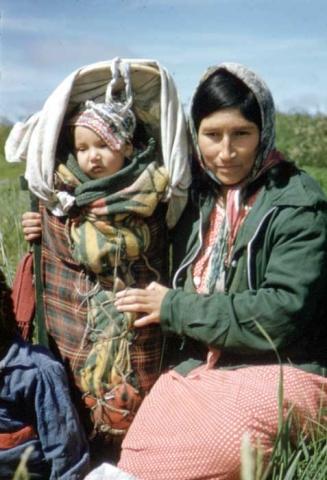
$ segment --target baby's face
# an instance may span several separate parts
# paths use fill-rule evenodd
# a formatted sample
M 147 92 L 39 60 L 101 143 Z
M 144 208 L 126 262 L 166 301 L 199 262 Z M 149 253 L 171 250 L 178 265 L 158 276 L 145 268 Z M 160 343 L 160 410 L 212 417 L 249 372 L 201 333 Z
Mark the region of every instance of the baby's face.
M 125 157 L 130 155 L 132 151 L 132 147 L 131 144 L 126 144 L 118 151 L 111 150 L 107 144 L 94 132 L 88 128 L 80 126 L 76 126 L 74 130 L 74 147 L 77 160 L 79 166 L 83 172 L 93 179 L 106 177 L 112 175 L 118 171 L 123 167 Z

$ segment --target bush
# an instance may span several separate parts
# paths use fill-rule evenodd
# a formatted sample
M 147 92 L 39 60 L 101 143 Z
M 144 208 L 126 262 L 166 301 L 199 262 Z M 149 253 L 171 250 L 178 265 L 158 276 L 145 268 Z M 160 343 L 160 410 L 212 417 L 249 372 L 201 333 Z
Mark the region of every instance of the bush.
M 9 163 L 5 161 L 4 146 L 5 142 L 8 135 L 12 126 L 7 124 L 2 124 L 0 127 L 0 179 L 16 179 L 23 174 L 24 170 L 24 163 Z
M 276 130 L 277 148 L 283 152 L 288 159 L 296 162 L 296 164 L 302 167 L 305 166 L 327 168 L 327 117 L 322 115 L 311 116 L 304 114 L 294 114 L 290 115 L 286 114 L 278 113 L 276 119 Z

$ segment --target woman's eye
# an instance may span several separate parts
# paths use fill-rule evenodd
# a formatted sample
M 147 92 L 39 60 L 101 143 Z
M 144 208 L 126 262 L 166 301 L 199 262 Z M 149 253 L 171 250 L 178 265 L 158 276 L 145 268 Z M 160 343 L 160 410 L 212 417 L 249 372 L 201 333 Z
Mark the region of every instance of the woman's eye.
M 245 136 L 249 135 L 249 131 L 245 130 L 239 130 L 241 131 L 236 131 L 235 134 L 237 136 Z

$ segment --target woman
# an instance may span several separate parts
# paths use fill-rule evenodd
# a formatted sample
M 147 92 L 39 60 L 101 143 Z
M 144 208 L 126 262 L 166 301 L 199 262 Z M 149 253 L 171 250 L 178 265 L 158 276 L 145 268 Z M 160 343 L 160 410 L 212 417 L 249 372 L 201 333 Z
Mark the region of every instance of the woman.
M 240 451 L 245 433 L 254 447 L 260 443 L 267 460 L 278 428 L 278 388 L 281 370 L 278 362 L 283 362 L 283 414 L 288 413 L 290 406 L 301 421 L 301 428 L 306 428 L 310 419 L 314 420 L 322 401 L 327 403 L 321 387 L 327 383 L 323 375 L 326 364 L 325 344 L 326 330 L 323 314 L 327 269 L 327 200 L 314 180 L 288 162 L 274 149 L 274 109 L 272 97 L 264 82 L 253 72 L 238 64 L 223 64 L 207 71 L 196 90 L 192 103 L 190 120 L 197 158 L 191 203 L 180 222 L 176 238 L 175 259 L 180 265 L 175 274 L 172 290 L 153 282 L 146 290 L 132 289 L 117 293 L 116 307 L 121 310 L 140 313 L 136 328 L 159 322 L 164 334 L 181 338 L 181 365 L 161 376 L 142 405 L 123 443 L 119 467 L 141 479 L 237 479 L 240 475 Z

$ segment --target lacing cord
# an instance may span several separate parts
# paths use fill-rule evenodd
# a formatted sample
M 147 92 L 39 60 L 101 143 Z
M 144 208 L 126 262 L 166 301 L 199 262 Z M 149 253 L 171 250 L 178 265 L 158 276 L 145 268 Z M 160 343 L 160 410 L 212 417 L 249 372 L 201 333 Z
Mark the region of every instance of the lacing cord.
M 128 63 L 124 62 L 118 57 L 114 58 L 111 63 L 112 78 L 107 87 L 105 98 L 105 103 L 113 103 L 113 98 L 112 91 L 122 76 L 125 84 L 125 95 L 126 99 L 122 107 L 123 112 L 124 111 L 132 107 L 133 102 L 133 98 L 131 81 L 130 70 L 130 66 Z

